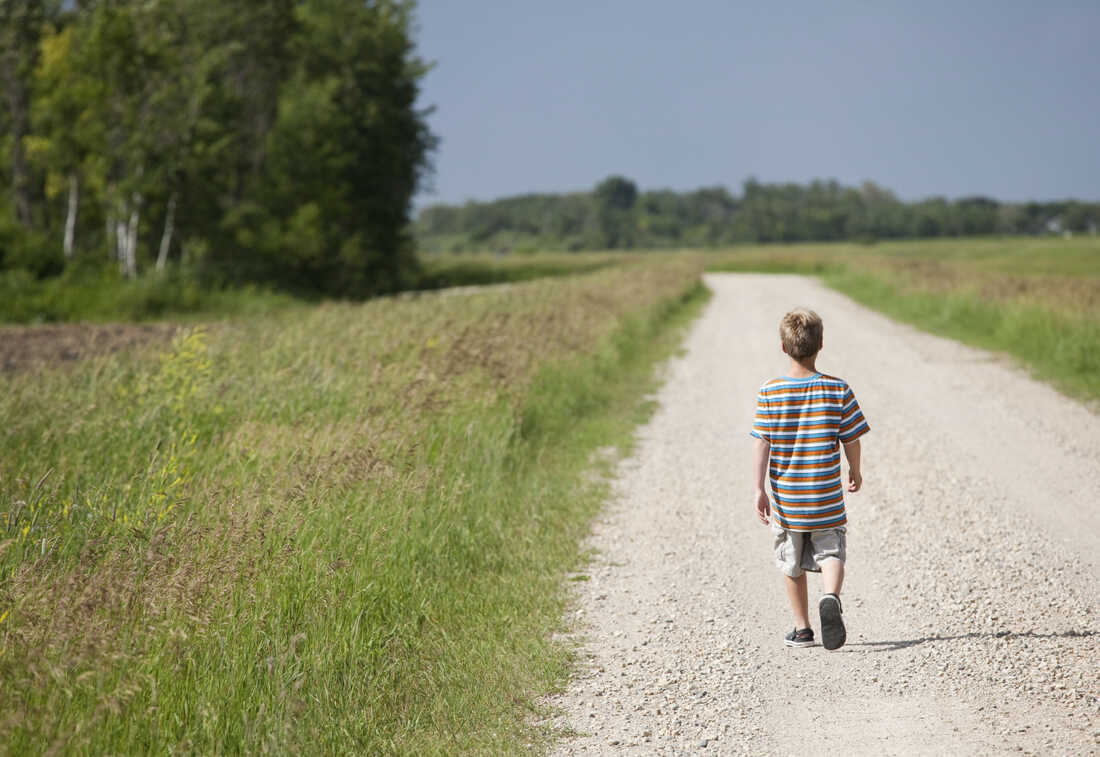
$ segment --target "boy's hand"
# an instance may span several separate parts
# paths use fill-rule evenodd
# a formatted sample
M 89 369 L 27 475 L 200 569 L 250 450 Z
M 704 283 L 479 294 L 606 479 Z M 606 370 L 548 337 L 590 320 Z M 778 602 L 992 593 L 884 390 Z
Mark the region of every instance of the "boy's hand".
M 861 446 L 858 438 L 850 443 L 843 444 L 844 451 L 848 462 L 849 470 L 848 476 L 849 482 L 847 489 L 850 492 L 856 492 L 860 490 L 862 484 L 861 465 Z
M 757 491 L 755 505 L 758 518 L 763 525 L 769 525 L 770 507 L 770 501 L 767 495 L 764 491 Z

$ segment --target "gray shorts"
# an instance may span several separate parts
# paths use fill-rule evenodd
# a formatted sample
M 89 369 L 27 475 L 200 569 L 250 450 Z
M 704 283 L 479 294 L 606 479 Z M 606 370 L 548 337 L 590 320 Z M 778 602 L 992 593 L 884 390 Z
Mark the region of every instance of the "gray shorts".
M 827 559 L 838 559 L 843 563 L 846 557 L 846 527 L 842 526 L 826 529 L 810 531 L 792 531 L 784 528 L 773 520 L 771 526 L 773 535 L 776 565 L 784 574 L 792 578 L 797 578 L 805 571 L 820 572 L 820 561 Z

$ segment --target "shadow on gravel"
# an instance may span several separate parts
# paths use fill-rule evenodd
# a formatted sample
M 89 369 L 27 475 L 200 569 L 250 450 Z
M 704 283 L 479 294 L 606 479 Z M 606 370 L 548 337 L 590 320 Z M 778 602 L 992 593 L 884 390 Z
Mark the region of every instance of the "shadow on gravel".
M 933 642 L 941 642 L 968 639 L 987 639 L 1026 638 L 1039 639 L 1093 637 L 1100 636 L 1100 631 L 1087 630 L 1085 631 L 1070 631 L 1058 633 L 1043 633 L 1002 631 L 982 633 L 976 632 L 952 636 L 929 636 L 910 640 L 854 642 L 847 643 L 845 648 L 856 647 L 873 647 L 869 651 L 875 652 L 894 651 Z

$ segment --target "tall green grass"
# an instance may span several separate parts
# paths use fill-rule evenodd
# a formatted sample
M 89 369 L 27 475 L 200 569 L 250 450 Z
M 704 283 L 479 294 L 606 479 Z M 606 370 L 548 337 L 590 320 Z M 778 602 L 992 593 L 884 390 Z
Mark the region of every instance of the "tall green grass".
M 539 695 L 565 683 L 570 653 L 551 639 L 562 623 L 564 575 L 580 563 L 579 544 L 606 491 L 589 473 L 607 463 L 595 452 L 609 445 L 627 446 L 654 384 L 652 366 L 676 347 L 678 329 L 704 301 L 697 262 L 685 260 L 529 284 L 463 297 L 428 297 L 286 311 L 180 335 L 169 349 L 93 360 L 69 370 L 5 378 L 0 408 L 8 422 L 0 434 L 2 525 L 0 556 L 0 740 L 11 753 L 204 753 L 519 754 L 549 738 L 531 724 Z

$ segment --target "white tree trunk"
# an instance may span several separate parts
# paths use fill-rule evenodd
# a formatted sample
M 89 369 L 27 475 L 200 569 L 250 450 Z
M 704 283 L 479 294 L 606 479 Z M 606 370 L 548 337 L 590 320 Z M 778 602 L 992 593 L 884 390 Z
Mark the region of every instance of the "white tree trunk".
M 66 219 L 63 250 L 66 260 L 71 260 L 74 254 L 75 228 L 78 209 L 79 192 L 77 174 L 72 174 L 69 178 L 69 185 L 68 206 Z
M 140 209 L 143 197 L 138 193 L 134 193 L 128 225 L 126 232 L 126 244 L 125 271 L 127 276 L 135 279 L 137 274 L 136 259 L 136 253 L 138 233 L 138 227 L 140 220 Z
M 174 220 L 177 198 L 177 194 L 173 190 L 168 203 L 166 217 L 156 265 L 156 270 L 163 270 L 166 265 L 169 251 L 174 230 Z
M 113 211 L 109 210 L 106 215 L 106 239 L 108 251 L 116 246 L 116 223 Z
M 109 184 L 107 188 L 107 198 L 105 218 L 105 235 L 108 251 L 115 250 L 117 255 L 118 248 L 117 225 L 115 190 L 113 184 Z
M 124 275 L 127 274 L 127 263 L 128 227 L 125 219 L 128 209 L 127 204 L 124 200 L 119 202 L 119 210 L 115 222 L 115 238 L 116 252 L 121 271 Z

